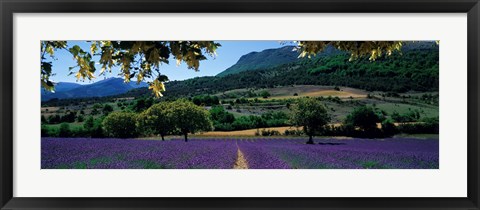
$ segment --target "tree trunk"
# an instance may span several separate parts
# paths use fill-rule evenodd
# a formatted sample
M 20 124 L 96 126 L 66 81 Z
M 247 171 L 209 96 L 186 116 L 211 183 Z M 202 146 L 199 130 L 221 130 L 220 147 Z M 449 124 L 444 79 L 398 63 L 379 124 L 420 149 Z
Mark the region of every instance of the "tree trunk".
M 162 141 L 166 140 L 164 138 L 164 136 L 165 135 L 161 134 Z
M 310 134 L 309 139 L 306 143 L 307 144 L 314 144 L 313 140 L 313 136 L 311 135 Z
M 184 133 L 185 142 L 188 142 L 188 138 L 187 137 L 188 133 Z

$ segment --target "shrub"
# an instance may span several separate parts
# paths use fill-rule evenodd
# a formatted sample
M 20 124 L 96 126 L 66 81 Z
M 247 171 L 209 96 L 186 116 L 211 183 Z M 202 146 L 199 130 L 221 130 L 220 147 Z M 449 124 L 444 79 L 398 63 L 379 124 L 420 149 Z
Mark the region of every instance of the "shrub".
M 41 137 L 59 137 L 59 130 L 52 127 L 46 125 L 42 125 L 41 128 Z
M 113 107 L 111 105 L 107 104 L 106 103 L 102 109 L 103 114 L 106 115 L 107 115 L 113 111 Z
M 352 125 L 352 126 L 360 128 L 361 130 L 365 132 L 369 132 L 375 130 L 377 127 L 377 123 L 381 122 L 380 118 L 372 107 L 366 106 L 362 106 L 354 109 L 353 112 L 348 115 L 345 120 L 344 124 Z
M 83 129 L 85 132 L 86 136 L 94 137 L 96 138 L 100 138 L 105 136 L 103 131 L 102 124 L 104 118 L 102 117 L 95 119 L 91 116 L 85 120 L 85 121 L 83 125 Z
M 396 122 L 414 122 L 419 120 L 421 116 L 420 115 L 420 111 L 418 110 L 410 110 L 409 112 L 402 114 L 397 113 L 399 112 L 394 111 L 392 115 L 392 119 Z
M 412 134 L 428 133 L 429 134 L 438 134 L 439 132 L 439 123 L 438 118 L 428 118 L 423 120 L 425 121 L 423 122 L 403 124 L 402 124 L 397 127 L 399 132 L 403 133 Z
M 262 129 L 261 134 L 263 136 L 277 136 L 281 135 L 279 131 L 275 130 L 268 130 Z
M 62 137 L 70 137 L 71 133 L 70 132 L 70 127 L 68 123 L 62 123 L 61 125 L 60 123 L 59 131 L 59 135 L 57 136 Z
M 259 94 L 262 98 L 266 98 L 265 99 L 271 96 L 271 94 L 267 91 L 263 91 Z
M 302 130 L 296 129 L 291 129 L 289 130 L 285 130 L 284 135 L 289 136 L 300 136 L 304 135 L 304 132 Z
M 383 121 L 381 125 L 382 125 L 382 130 L 385 137 L 391 137 L 397 133 L 397 129 L 392 120 L 388 119 L 387 119 Z
M 112 112 L 104 119 L 102 124 L 105 132 L 107 136 L 121 138 L 127 138 L 134 137 L 137 135 L 136 128 L 136 116 L 134 113 L 122 112 Z

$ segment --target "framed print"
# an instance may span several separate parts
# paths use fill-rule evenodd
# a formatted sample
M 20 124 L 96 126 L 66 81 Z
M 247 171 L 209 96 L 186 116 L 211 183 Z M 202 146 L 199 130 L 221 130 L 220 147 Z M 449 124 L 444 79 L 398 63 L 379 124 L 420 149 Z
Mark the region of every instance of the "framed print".
M 2 1 L 1 72 L 1 209 L 65 209 L 74 208 L 97 209 L 271 209 L 276 208 L 299 209 L 479 209 L 478 160 L 478 62 L 479 56 L 478 1 L 350 1 L 329 2 L 325 1 L 178 1 L 154 1 L 95 1 L 87 2 L 45 1 Z

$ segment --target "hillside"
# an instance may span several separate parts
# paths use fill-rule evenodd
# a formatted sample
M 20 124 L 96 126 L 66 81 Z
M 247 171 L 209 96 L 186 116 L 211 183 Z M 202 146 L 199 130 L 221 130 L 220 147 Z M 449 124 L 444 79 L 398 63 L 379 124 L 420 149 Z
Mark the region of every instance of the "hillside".
M 265 68 L 273 67 L 287 63 L 292 62 L 298 59 L 299 52 L 294 51 L 294 46 L 286 46 L 281 48 L 275 49 L 269 49 L 259 52 L 252 52 L 245 55 L 241 56 L 237 63 L 217 75 L 221 77 L 246 71 L 255 70 Z
M 136 82 L 124 83 L 123 79 L 119 78 L 112 78 L 101 80 L 92 84 L 84 85 L 77 84 L 73 83 L 67 83 L 61 82 L 56 85 L 54 93 L 46 91 L 42 89 L 41 95 L 42 97 L 42 101 L 45 101 L 56 98 L 60 99 L 77 98 L 100 97 L 122 94 L 136 88 L 147 87 L 147 84 L 143 82 L 137 85 Z
M 433 42 L 415 42 L 406 44 L 402 49 L 402 53 L 395 53 L 390 56 L 382 57 L 374 61 L 369 61 L 367 57 L 349 62 L 349 54 L 337 50 L 330 47 L 324 52 L 313 58 L 296 59 L 286 63 L 253 70 L 246 70 L 239 74 L 227 74 L 223 76 L 209 76 L 177 81 L 167 82 L 164 97 L 166 99 L 208 94 L 216 94 L 235 89 L 249 88 L 254 89 L 282 87 L 297 85 L 342 86 L 371 91 L 395 92 L 400 93 L 411 91 L 423 92 L 438 91 L 439 83 L 439 55 L 438 46 Z M 151 91 L 146 88 L 130 88 L 126 91 L 113 91 L 106 95 L 114 95 L 118 92 L 122 93 L 117 97 L 128 97 L 151 96 Z M 286 52 L 287 47 L 266 51 L 271 55 L 281 55 Z M 241 66 L 242 61 L 234 65 L 237 69 L 247 69 L 248 64 Z M 248 57 L 257 57 L 261 52 L 247 56 L 242 60 L 253 60 Z M 83 91 L 79 91 L 82 98 L 86 95 Z M 72 90 L 64 94 L 76 94 Z M 99 94 L 89 94 L 93 97 Z M 277 54 L 273 51 L 281 51 Z
M 229 90 L 245 88 L 269 88 L 281 86 L 302 85 L 319 85 L 351 87 L 370 91 L 401 92 L 416 91 L 438 91 L 439 63 L 439 57 L 438 46 L 434 43 L 417 42 L 417 43 L 408 44 L 403 48 L 402 53 L 396 53 L 387 57 L 382 57 L 374 61 L 370 61 L 366 58 L 350 61 L 347 53 L 338 52 L 325 54 L 309 59 L 298 59 L 292 62 L 268 68 L 245 71 L 240 74 L 231 74 L 220 77 L 201 77 L 180 81 L 167 82 L 166 86 L 167 90 L 164 94 L 166 98 L 201 95 L 202 94 L 215 94 Z M 144 94 L 150 94 L 147 89 L 139 89 L 125 94 L 129 96 L 136 96 Z
M 229 75 L 236 74 L 247 71 L 251 71 L 263 69 L 276 67 L 285 64 L 299 61 L 308 58 L 298 58 L 299 54 L 298 52 L 294 50 L 294 46 L 285 46 L 285 47 L 274 49 L 269 49 L 259 52 L 252 52 L 242 56 L 241 57 L 238 62 L 233 65 L 215 76 L 223 77 Z M 328 56 L 341 53 L 341 51 L 335 49 L 335 48 L 328 46 L 323 52 L 319 53 L 316 57 Z

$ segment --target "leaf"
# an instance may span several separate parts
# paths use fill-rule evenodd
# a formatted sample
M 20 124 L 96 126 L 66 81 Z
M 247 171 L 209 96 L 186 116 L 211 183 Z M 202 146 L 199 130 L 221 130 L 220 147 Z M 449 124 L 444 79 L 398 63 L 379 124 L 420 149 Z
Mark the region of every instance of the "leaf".
M 162 82 L 170 81 L 169 80 L 169 78 L 165 75 L 160 75 L 157 77 L 157 81 L 158 80 Z
M 90 51 L 91 49 L 91 54 L 95 54 L 95 53 L 97 49 L 97 44 L 95 41 L 91 44 Z
M 52 56 L 54 55 L 54 50 L 53 46 L 52 46 L 48 44 L 47 45 L 45 51 Z
M 154 93 L 156 97 L 161 97 L 163 96 L 161 92 L 164 92 L 165 90 L 165 88 L 164 83 L 157 80 L 155 80 L 150 84 L 149 89 L 153 89 L 152 90 Z

